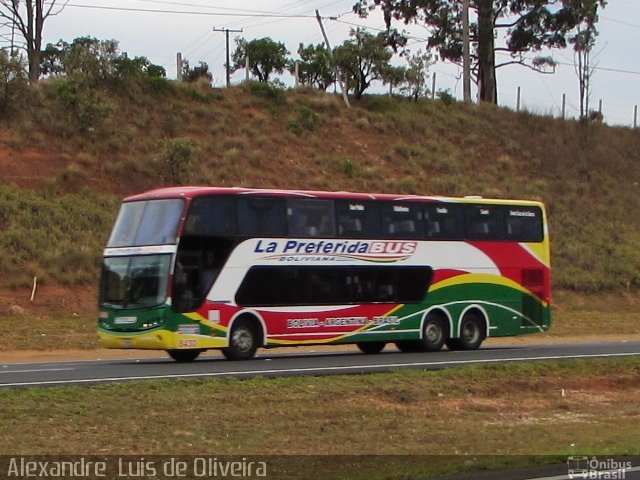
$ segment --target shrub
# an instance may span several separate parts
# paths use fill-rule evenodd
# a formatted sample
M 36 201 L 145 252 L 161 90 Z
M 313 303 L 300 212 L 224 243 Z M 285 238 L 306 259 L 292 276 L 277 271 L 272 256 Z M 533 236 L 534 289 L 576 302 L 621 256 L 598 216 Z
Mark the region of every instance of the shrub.
M 277 105 L 283 105 L 286 101 L 285 91 L 279 84 L 268 82 L 264 82 L 250 81 L 245 83 L 247 89 L 252 95 L 270 100 Z
M 456 101 L 455 97 L 451 94 L 450 90 L 446 89 L 448 90 L 440 90 L 437 92 L 437 96 L 444 105 L 449 106 L 450 106 L 456 103 Z
M 355 163 L 352 159 L 348 158 L 344 158 L 339 160 L 338 165 L 340 170 L 344 173 L 350 178 L 354 177 L 355 171 L 355 167 L 356 169 Z
M 70 76 L 66 79 L 60 80 L 57 86 L 57 94 L 58 100 L 63 109 L 69 114 L 77 130 L 83 133 L 92 131 L 102 126 L 110 117 L 114 110 L 114 106 L 108 96 L 81 76 Z
M 198 158 L 200 151 L 199 147 L 190 139 L 185 137 L 181 137 L 162 141 L 160 145 L 160 151 L 158 155 L 154 160 L 158 168 L 161 178 L 165 181 L 174 184 L 183 184 L 189 182 L 193 177 Z

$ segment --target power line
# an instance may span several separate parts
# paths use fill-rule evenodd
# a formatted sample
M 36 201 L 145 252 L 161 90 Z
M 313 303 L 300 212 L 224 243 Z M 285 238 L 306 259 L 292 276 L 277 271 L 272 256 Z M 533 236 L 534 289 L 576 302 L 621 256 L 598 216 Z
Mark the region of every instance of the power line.
M 606 71 L 615 73 L 619 73 L 635 75 L 640 75 L 640 71 L 627 70 L 607 67 L 599 67 L 591 67 L 595 70 Z M 572 63 L 559 61 L 554 61 L 554 63 L 558 65 L 571 66 L 576 66 Z M 503 52 L 497 52 L 497 55 L 506 56 L 513 58 L 509 53 Z M 524 58 L 524 60 L 532 60 L 529 58 Z
M 599 15 L 599 18 L 606 20 L 610 22 L 619 24 L 631 27 L 640 29 L 640 25 L 630 23 L 618 20 L 603 16 Z
M 241 17 L 266 18 L 316 18 L 312 15 L 290 14 L 249 13 L 208 12 L 197 11 L 177 10 L 150 9 L 127 7 L 115 7 L 95 5 L 84 5 L 68 3 L 67 6 L 71 7 L 92 9 L 118 11 L 149 13 L 161 13 L 170 14 L 191 15 L 214 16 Z
M 169 5 L 177 6 L 182 7 L 195 7 L 208 9 L 225 10 L 233 12 L 245 13 L 252 14 L 258 14 L 265 13 L 264 11 L 254 10 L 250 10 L 207 5 L 189 3 L 185 3 L 165 0 L 136 0 L 134 1 L 149 3 Z

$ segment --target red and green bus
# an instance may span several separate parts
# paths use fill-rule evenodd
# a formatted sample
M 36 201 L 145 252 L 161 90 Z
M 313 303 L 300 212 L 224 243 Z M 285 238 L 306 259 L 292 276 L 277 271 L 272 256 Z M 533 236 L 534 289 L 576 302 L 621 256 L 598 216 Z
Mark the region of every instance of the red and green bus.
M 163 188 L 124 199 L 104 253 L 99 300 L 99 335 L 104 348 L 165 349 L 175 361 L 192 361 L 206 349 L 220 349 L 228 359 L 249 359 L 260 348 L 325 344 L 356 344 L 364 353 L 378 353 L 390 342 L 403 351 L 438 351 L 445 345 L 451 350 L 476 350 L 487 337 L 510 336 L 547 331 L 550 326 L 550 250 L 545 208 L 541 202 L 517 200 L 491 200 L 478 197 L 457 198 L 404 195 L 208 187 Z

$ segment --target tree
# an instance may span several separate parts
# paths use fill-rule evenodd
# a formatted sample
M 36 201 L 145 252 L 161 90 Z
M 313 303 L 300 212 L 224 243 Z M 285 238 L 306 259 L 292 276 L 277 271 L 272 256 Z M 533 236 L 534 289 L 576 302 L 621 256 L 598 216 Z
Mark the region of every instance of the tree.
M 0 16 L 10 21 L 18 30 L 24 39 L 28 62 L 29 81 L 33 83 L 37 82 L 40 76 L 40 69 L 42 41 L 42 33 L 45 21 L 51 16 L 56 15 L 62 11 L 67 4 L 69 0 L 61 2 L 57 0 L 0 0 Z
M 326 90 L 329 86 L 335 82 L 334 74 L 331 63 L 329 52 L 326 47 L 322 44 L 315 45 L 311 44 L 305 47 L 301 42 L 297 51 L 300 58 L 299 67 L 298 71 L 299 81 L 304 85 L 308 85 L 313 86 L 321 90 Z M 295 74 L 295 61 L 290 67 L 290 72 Z
M 590 85 L 595 66 L 592 63 L 591 53 L 594 46 L 598 33 L 595 28 L 595 24 L 597 20 L 597 4 L 596 0 L 586 0 L 583 2 L 585 8 L 584 15 L 581 20 L 576 26 L 576 34 L 573 40 L 574 48 L 574 64 L 579 83 L 580 109 L 580 118 L 584 120 L 588 117 L 589 113 Z
M 163 181 L 173 184 L 184 184 L 190 182 L 195 172 L 199 155 L 200 155 L 200 148 L 189 138 L 183 137 L 164 140 L 160 142 L 160 151 L 154 160 L 157 166 Z
M 249 58 L 249 68 L 254 76 L 261 82 L 268 82 L 270 75 L 274 72 L 281 74 L 287 66 L 288 62 L 286 56 L 288 52 L 284 44 L 267 38 L 257 39 L 248 42 L 243 38 L 236 38 L 237 47 L 232 56 L 233 66 L 233 72 L 245 67 L 246 59 Z
M 347 91 L 353 91 L 356 100 L 360 99 L 365 90 L 369 87 L 373 80 L 381 79 L 384 71 L 388 66 L 393 53 L 386 45 L 384 33 L 374 35 L 360 29 L 350 31 L 352 39 L 344 41 L 342 45 L 334 48 L 333 53 L 334 61 L 346 82 Z
M 0 50 L 0 83 L 3 87 L 3 91 L 0 97 L 0 115 L 3 116 L 8 113 L 10 104 L 15 103 L 16 97 L 18 93 L 24 91 L 27 84 L 24 66 L 20 58 L 14 56 L 10 56 L 5 50 Z
M 183 61 L 183 80 L 186 82 L 194 82 L 202 79 L 210 83 L 213 81 L 213 76 L 209 70 L 209 66 L 206 62 L 200 61 L 198 66 L 190 68 L 188 61 Z
M 428 69 L 434 62 L 432 54 L 429 52 L 423 53 L 420 51 L 413 55 L 409 55 L 407 59 L 408 63 L 405 76 L 405 90 L 416 103 L 419 97 L 427 94 L 428 90 L 427 86 L 428 76 Z
M 145 57 L 139 57 L 129 58 L 126 53 L 120 53 L 117 40 L 101 40 L 91 37 L 78 37 L 70 44 L 62 40 L 54 44 L 48 44 L 41 54 L 41 74 L 50 76 L 65 75 L 83 76 L 92 81 L 104 80 L 110 78 L 128 78 L 145 76 L 154 77 L 165 77 L 166 73 L 163 67 L 153 64 Z
M 393 93 L 393 89 L 401 85 L 405 82 L 406 78 L 406 73 L 407 69 L 403 66 L 396 66 L 388 64 L 381 71 L 381 79 L 383 83 L 389 85 L 389 94 L 392 95 Z
M 585 3 L 591 3 L 604 8 L 606 0 L 523 0 L 470 0 L 470 8 L 476 13 L 476 21 L 470 25 L 471 37 L 474 48 L 472 59 L 474 65 L 473 70 L 478 86 L 480 101 L 497 103 L 496 67 L 517 64 L 542 71 L 553 62 L 548 58 L 540 58 L 528 64 L 523 54 L 533 51 L 538 52 L 545 48 L 565 48 L 572 39 L 572 31 L 583 16 Z M 358 0 L 353 9 L 363 17 L 378 6 L 382 9 L 387 29 L 388 41 L 396 48 L 406 45 L 406 37 L 390 26 L 393 19 L 406 23 L 423 23 L 429 30 L 431 34 L 427 43 L 428 48 L 437 50 L 442 59 L 460 63 L 463 55 L 462 34 L 462 3 L 458 0 Z M 500 51 L 509 53 L 512 59 L 499 65 L 495 61 L 495 54 Z M 496 47 L 495 42 L 497 31 L 505 31 L 504 46 Z

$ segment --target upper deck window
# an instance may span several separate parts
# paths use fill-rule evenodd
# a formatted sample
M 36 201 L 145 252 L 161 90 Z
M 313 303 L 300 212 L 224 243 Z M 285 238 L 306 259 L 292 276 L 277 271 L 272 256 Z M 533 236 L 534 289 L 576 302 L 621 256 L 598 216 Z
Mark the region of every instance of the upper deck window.
M 375 238 L 379 237 L 379 231 L 378 210 L 376 202 L 356 200 L 336 200 L 337 226 L 337 233 L 339 237 L 348 238 Z
M 314 237 L 329 238 L 336 236 L 334 204 L 332 200 L 314 199 L 306 199 L 290 198 L 287 202 L 287 211 L 289 230 L 289 235 L 293 237 Z
M 441 203 L 436 204 L 427 204 L 424 211 L 425 219 L 425 230 L 426 238 L 430 239 L 447 240 L 459 240 L 464 238 L 463 231 L 462 210 L 460 205 Z
M 422 205 L 418 204 L 389 202 L 386 202 L 381 205 L 381 220 L 383 229 L 382 235 L 387 238 L 419 239 L 424 237 L 423 226 L 423 222 Z
M 196 198 L 192 203 L 185 224 L 184 233 L 188 235 L 219 237 L 282 237 L 287 235 L 285 199 L 281 197 L 259 196 L 242 196 L 214 195 Z
M 154 245 L 173 244 L 176 240 L 177 231 L 183 208 L 183 199 L 162 199 L 145 201 L 127 202 L 122 204 L 115 224 L 108 242 L 107 247 L 120 247 Z
M 543 240 L 543 223 L 542 212 L 540 208 L 536 207 L 512 206 L 514 207 L 505 207 L 507 235 L 508 240 L 527 242 L 539 242 Z
M 503 210 L 499 207 L 486 205 L 468 205 L 465 209 L 465 217 L 466 237 L 471 240 L 480 240 L 497 241 L 506 239 L 504 224 Z

